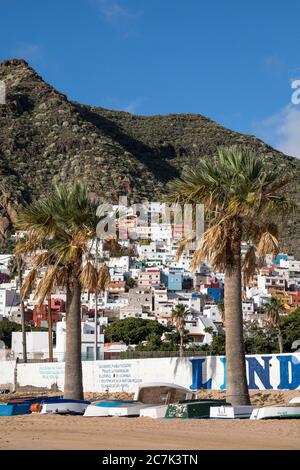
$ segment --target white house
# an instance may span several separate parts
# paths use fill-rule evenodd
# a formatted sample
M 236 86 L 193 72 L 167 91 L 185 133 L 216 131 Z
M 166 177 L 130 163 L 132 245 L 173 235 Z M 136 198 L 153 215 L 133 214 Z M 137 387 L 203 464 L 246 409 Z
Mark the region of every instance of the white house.
M 7 317 L 9 312 L 10 307 L 13 307 L 19 305 L 20 301 L 20 297 L 18 292 L 17 292 L 16 288 L 6 288 L 0 287 L 0 314 Z
M 209 318 L 202 316 L 193 317 L 192 315 L 187 317 L 186 322 L 186 326 L 184 327 L 188 330 L 188 334 L 192 339 L 194 344 L 201 345 L 207 345 L 211 344 L 213 338 L 212 334 L 204 330 L 210 328 L 213 333 L 217 334 L 218 330 L 213 322 Z
M 203 316 L 209 319 L 213 322 L 219 323 L 222 322 L 222 318 L 219 310 L 217 305 L 214 304 L 210 305 L 208 304 L 203 307 Z
M 81 352 L 83 360 L 93 360 L 95 352 L 95 327 L 94 323 L 90 322 L 81 322 L 81 331 L 82 337 Z M 66 345 L 66 321 L 62 321 L 56 323 L 56 346 L 54 350 L 54 357 L 59 361 L 65 361 Z M 103 329 L 107 324 L 107 317 L 99 317 L 99 323 L 98 328 L 97 355 L 98 359 L 101 359 L 103 355 L 103 350 L 104 338 Z

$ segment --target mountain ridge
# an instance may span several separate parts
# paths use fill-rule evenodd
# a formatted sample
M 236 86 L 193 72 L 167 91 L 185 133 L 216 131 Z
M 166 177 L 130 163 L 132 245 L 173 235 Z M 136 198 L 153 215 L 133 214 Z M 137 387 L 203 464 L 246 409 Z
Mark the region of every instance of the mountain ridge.
M 185 166 L 196 165 L 198 158 L 213 158 L 219 145 L 246 144 L 262 155 L 269 165 L 281 168 L 283 173 L 292 171 L 296 174 L 295 181 L 288 190 L 298 201 L 300 193 L 300 161 L 277 150 L 254 136 L 246 135 L 231 130 L 200 114 L 175 114 L 144 116 L 92 106 L 68 100 L 67 96 L 44 81 L 26 61 L 19 59 L 11 59 L 0 64 L 0 79 L 5 82 L 7 90 L 7 103 L 0 106 L 0 190 L 2 194 L 0 201 L 0 240 L 5 238 L 5 233 L 12 223 L 17 206 L 46 194 L 53 183 L 60 183 L 77 179 L 87 182 L 94 193 L 105 199 L 116 201 L 119 195 L 127 195 L 131 201 L 158 200 L 165 190 L 166 183 L 174 177 L 179 176 Z M 299 246 L 300 229 L 298 218 L 285 227 L 283 234 L 284 245 L 289 249 Z

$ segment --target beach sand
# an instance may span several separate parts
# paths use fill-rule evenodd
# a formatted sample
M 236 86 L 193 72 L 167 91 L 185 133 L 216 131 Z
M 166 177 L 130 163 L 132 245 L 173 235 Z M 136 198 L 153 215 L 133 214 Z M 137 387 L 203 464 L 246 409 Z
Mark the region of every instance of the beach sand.
M 300 449 L 300 420 L 273 420 L 261 421 L 239 420 L 153 420 L 149 418 L 104 418 L 73 416 L 45 415 L 32 414 L 26 415 L 0 418 L 0 449 L 49 449 L 53 450 L 66 449 L 82 450 L 87 449 L 123 450 L 140 449 L 148 450 L 153 449 L 161 450 L 178 449 Z M 256 404 L 260 401 L 264 404 L 284 402 L 300 394 L 299 392 L 265 392 L 257 391 L 251 393 L 252 402 Z M 217 392 L 201 392 L 202 397 L 220 397 L 223 393 Z

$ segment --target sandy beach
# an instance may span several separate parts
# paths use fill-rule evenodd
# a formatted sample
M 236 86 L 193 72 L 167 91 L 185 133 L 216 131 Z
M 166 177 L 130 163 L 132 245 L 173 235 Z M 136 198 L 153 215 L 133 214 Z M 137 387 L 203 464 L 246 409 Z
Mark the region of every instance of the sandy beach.
M 149 418 L 101 418 L 73 416 L 43 415 L 34 414 L 0 418 L 0 450 L 17 449 L 23 450 L 38 449 L 49 449 L 54 450 L 69 449 L 80 450 L 103 449 L 121 450 L 142 449 L 146 450 L 155 449 L 161 450 L 176 449 L 283 449 L 300 449 L 300 420 L 277 420 L 261 421 L 239 420 L 153 420 Z M 252 403 L 269 404 L 287 401 L 294 396 L 299 395 L 299 392 L 251 392 Z M 220 392 L 201 392 L 202 397 L 221 396 Z
M 249 420 L 154 420 L 150 418 L 87 418 L 72 416 L 50 416 L 29 415 L 1 418 L 0 441 L 0 449 L 47 449 L 56 450 L 67 449 L 80 450 L 103 449 L 123 450 L 140 449 L 148 450 L 153 449 L 245 449 L 300 449 L 300 420 L 282 421 L 278 420 L 254 422 Z

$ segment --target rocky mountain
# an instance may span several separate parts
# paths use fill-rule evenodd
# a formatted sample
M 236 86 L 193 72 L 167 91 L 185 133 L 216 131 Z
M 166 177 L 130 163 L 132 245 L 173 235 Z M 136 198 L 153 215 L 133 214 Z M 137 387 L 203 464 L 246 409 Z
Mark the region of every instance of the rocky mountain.
M 186 165 L 194 165 L 199 158 L 213 158 L 219 145 L 246 144 L 259 152 L 269 165 L 279 167 L 283 174 L 292 170 L 295 174 L 295 179 L 288 191 L 299 201 L 300 191 L 300 161 L 275 150 L 257 138 L 233 132 L 198 114 L 155 116 L 141 116 L 84 105 L 72 101 L 49 85 L 24 61 L 14 59 L 0 63 L 0 80 L 4 80 L 7 90 L 6 105 L 0 105 L 0 210 L 2 215 L 0 221 L 0 239 L 4 240 L 12 224 L 17 206 L 47 193 L 54 182 L 64 182 L 78 179 L 86 181 L 93 192 L 101 197 L 116 200 L 119 195 L 127 195 L 131 200 L 137 202 L 143 199 L 158 200 L 165 189 L 166 182 L 178 175 Z M 283 229 L 284 247 L 294 252 L 299 249 L 300 224 L 299 217 Z

